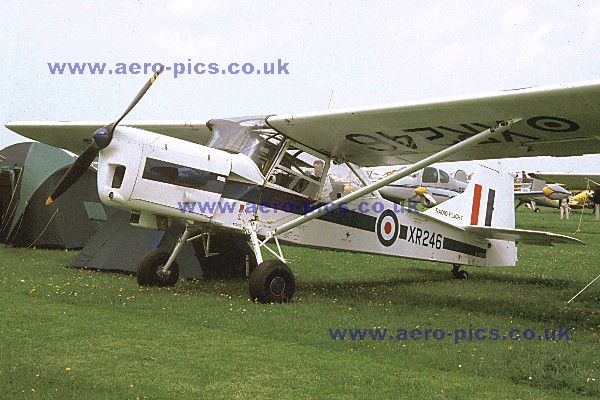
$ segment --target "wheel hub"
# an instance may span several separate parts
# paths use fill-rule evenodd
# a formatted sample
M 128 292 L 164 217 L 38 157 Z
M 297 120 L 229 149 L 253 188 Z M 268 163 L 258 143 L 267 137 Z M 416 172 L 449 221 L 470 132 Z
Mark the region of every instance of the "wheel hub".
M 171 273 L 169 269 L 165 272 L 163 272 L 163 269 L 164 265 L 161 265 L 157 267 L 156 271 L 156 275 L 159 279 L 164 280 L 168 279 Z
M 273 295 L 276 296 L 281 296 L 285 289 L 285 280 L 281 277 L 275 277 L 275 278 L 271 280 L 270 286 L 270 290 Z

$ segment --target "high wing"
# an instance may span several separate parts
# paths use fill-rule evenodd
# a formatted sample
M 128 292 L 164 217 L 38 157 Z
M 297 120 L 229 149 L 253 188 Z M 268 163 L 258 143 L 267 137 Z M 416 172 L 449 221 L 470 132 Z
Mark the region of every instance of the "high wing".
M 388 105 L 271 116 L 266 118 L 267 124 L 295 141 L 334 157 L 341 162 L 350 162 L 362 166 L 394 165 L 416 162 L 495 125 L 500 121 L 521 120 L 498 135 L 448 158 L 447 161 L 550 155 L 557 156 L 570 156 L 600 152 L 600 80 L 586 82 L 504 91 L 479 95 L 401 103 Z M 67 123 L 29 122 L 11 122 L 5 126 L 24 136 L 78 153 L 82 152 L 93 131 L 106 122 Z M 210 132 L 203 121 L 129 121 L 121 124 L 141 128 L 202 144 L 207 142 Z
M 599 184 L 600 184 L 600 174 L 565 173 L 555 172 L 557 173 L 550 173 L 540 172 L 538 173 L 530 173 L 529 175 L 535 178 L 544 180 L 550 182 L 554 182 L 562 184 L 572 189 L 576 190 L 578 189 L 583 190 L 588 188 L 593 188 Z
M 413 163 L 492 126 L 498 122 L 513 119 L 522 119 L 500 135 L 450 157 L 447 161 L 550 155 L 557 156 L 570 156 L 600 152 L 600 80 L 584 82 L 498 92 L 483 95 L 400 103 L 385 106 L 307 113 L 271 116 L 267 120 L 268 124 L 290 138 L 321 151 L 362 166 L 389 165 Z
M 27 121 L 23 122 L 10 122 L 6 124 L 7 128 L 23 136 L 60 148 L 70 151 L 76 154 L 81 154 L 89 144 L 92 134 L 96 129 L 108 125 L 111 121 L 54 122 L 42 121 Z M 212 135 L 206 124 L 207 120 L 183 121 L 156 121 L 146 120 L 144 121 L 126 121 L 121 125 L 143 129 L 165 135 L 200 144 L 206 144 Z

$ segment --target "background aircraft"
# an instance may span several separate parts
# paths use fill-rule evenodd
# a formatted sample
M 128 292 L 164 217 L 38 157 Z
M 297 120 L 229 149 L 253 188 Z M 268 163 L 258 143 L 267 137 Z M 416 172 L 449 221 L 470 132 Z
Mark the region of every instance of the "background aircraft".
M 571 207 L 593 207 L 593 203 L 600 203 L 600 174 L 582 173 L 575 173 L 569 172 L 565 173 L 557 172 L 537 172 L 530 174 L 531 176 L 551 182 L 555 182 L 567 187 L 576 193 L 572 198 L 570 202 Z
M 581 190 L 592 189 L 600 185 L 600 174 L 581 173 L 563 172 L 536 172 L 528 174 L 534 178 L 535 178 L 550 182 L 557 183 L 568 187 L 573 190 Z
M 534 178 L 531 182 L 522 183 L 520 190 L 515 190 L 515 209 L 524 204 L 529 204 L 534 212 L 540 211 L 537 207 L 559 208 L 561 199 L 562 200 L 569 197 L 570 193 L 568 190 L 557 184 L 548 184 L 542 180 Z
M 428 167 L 413 174 L 386 186 L 380 189 L 379 193 L 386 199 L 397 202 L 401 202 L 409 200 L 418 202 L 427 208 L 434 206 L 456 196 L 464 191 L 468 183 L 467 174 L 461 170 L 456 171 L 454 177 L 442 169 L 434 167 Z M 535 204 L 546 206 L 558 206 L 558 202 L 569 195 L 568 191 L 560 186 L 555 184 L 546 185 L 543 181 L 536 180 L 533 185 L 514 192 L 514 198 L 516 207 L 526 203 Z M 382 174 L 377 178 L 382 179 L 387 174 Z M 388 174 L 396 170 L 391 170 Z
M 400 202 L 409 200 L 417 201 L 427 208 L 432 207 L 449 199 L 463 192 L 467 185 L 467 181 L 459 181 L 443 170 L 435 167 L 427 167 L 417 172 L 383 187 L 378 191 L 383 197 L 391 201 Z M 382 178 L 386 176 L 385 173 Z

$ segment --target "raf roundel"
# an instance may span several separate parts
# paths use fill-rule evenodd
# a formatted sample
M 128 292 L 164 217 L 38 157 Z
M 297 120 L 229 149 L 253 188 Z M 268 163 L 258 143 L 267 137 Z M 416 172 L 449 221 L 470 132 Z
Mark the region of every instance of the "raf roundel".
M 381 213 L 377 221 L 376 228 L 377 236 L 381 244 L 387 247 L 391 246 L 395 242 L 399 232 L 399 224 L 398 219 L 395 213 L 390 210 L 386 210 Z
M 539 116 L 537 117 L 533 117 L 527 120 L 528 125 L 538 130 L 549 132 L 570 132 L 577 131 L 580 127 L 576 122 L 568 120 L 563 118 L 548 116 Z

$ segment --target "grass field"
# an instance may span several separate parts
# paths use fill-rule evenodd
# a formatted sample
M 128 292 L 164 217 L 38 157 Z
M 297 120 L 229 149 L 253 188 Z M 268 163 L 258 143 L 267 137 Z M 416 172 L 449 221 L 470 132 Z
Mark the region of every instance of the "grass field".
M 520 246 L 518 268 L 471 268 L 469 281 L 452 280 L 449 265 L 390 258 L 284 247 L 285 256 L 293 259 L 297 285 L 293 303 L 282 305 L 259 305 L 248 300 L 246 280 L 181 281 L 173 288 L 139 288 L 134 277 L 127 275 L 65 268 L 75 252 L 0 248 L 0 399 L 85 399 L 314 398 L 598 398 L 600 394 L 600 361 L 598 357 L 600 320 L 600 279 L 570 305 L 567 301 L 600 273 L 600 224 L 586 211 L 578 235 L 588 246 Z M 497 328 L 504 335 L 512 329 L 533 329 L 538 333 L 561 326 L 569 329 L 570 340 L 464 340 L 455 345 L 453 337 L 442 340 L 331 340 L 329 329 L 386 327 L 394 336 L 397 329 L 460 329 Z M 544 230 L 573 235 L 579 224 L 578 213 L 568 221 L 560 221 L 555 210 L 543 209 L 541 214 L 517 211 L 518 228 Z

